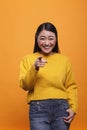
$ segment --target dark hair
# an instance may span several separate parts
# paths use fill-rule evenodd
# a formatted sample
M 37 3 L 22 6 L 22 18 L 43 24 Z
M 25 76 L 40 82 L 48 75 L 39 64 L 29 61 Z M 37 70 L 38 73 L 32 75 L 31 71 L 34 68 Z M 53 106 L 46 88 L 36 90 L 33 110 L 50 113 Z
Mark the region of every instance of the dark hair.
M 41 50 L 38 45 L 37 40 L 39 33 L 43 30 L 51 31 L 51 32 L 55 33 L 56 38 L 56 42 L 55 46 L 52 51 L 58 53 L 60 52 L 58 44 L 58 38 L 57 31 L 55 27 L 52 23 L 46 22 L 47 23 L 43 23 L 40 25 L 39 26 L 37 29 L 35 36 L 35 43 L 33 53 L 37 52 L 41 52 Z

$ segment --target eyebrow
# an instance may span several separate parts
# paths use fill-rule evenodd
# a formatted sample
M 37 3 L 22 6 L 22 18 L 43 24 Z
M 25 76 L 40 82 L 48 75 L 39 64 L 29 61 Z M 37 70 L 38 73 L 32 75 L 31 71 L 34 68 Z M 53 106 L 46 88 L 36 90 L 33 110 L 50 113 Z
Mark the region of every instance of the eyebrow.
M 54 36 L 50 36 L 52 35 L 48 36 L 49 37 L 56 37 Z M 39 36 L 42 37 L 47 37 L 45 36 Z

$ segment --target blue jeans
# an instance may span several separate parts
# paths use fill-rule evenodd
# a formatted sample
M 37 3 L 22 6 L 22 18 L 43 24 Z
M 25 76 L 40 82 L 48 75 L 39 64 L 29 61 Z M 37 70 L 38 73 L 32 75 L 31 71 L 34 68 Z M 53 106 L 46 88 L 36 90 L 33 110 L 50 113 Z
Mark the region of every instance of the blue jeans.
M 68 102 L 64 99 L 47 99 L 49 100 L 34 101 L 33 100 L 30 104 L 29 119 L 30 117 L 30 130 L 69 130 L 69 126 L 70 124 L 64 122 L 63 118 L 62 117 L 68 116 L 68 113 L 66 111 L 69 107 Z

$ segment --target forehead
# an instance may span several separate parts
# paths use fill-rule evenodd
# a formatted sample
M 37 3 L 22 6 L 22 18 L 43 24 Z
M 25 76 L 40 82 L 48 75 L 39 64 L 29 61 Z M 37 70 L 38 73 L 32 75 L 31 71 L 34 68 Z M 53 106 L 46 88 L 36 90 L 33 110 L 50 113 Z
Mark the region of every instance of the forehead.
M 55 36 L 55 33 L 50 31 L 44 30 L 42 30 L 39 34 L 38 36 Z

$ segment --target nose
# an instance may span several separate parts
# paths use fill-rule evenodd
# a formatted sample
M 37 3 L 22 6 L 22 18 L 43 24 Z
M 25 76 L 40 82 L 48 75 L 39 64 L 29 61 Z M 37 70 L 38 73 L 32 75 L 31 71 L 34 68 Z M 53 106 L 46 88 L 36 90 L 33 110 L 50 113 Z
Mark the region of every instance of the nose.
M 49 45 L 49 41 L 48 38 L 45 42 L 45 45 Z

